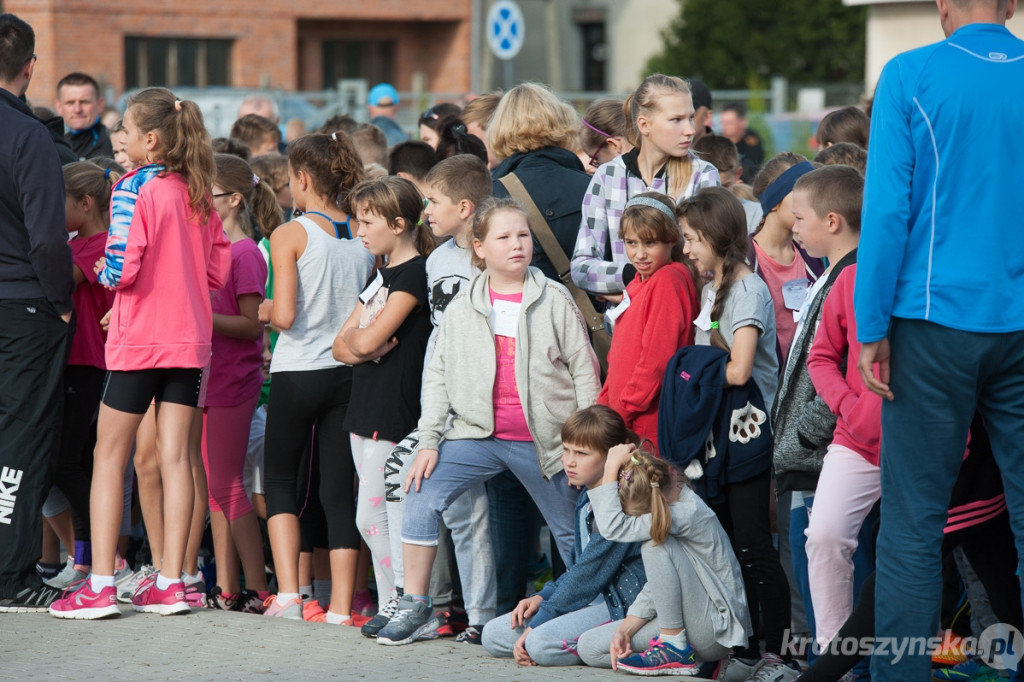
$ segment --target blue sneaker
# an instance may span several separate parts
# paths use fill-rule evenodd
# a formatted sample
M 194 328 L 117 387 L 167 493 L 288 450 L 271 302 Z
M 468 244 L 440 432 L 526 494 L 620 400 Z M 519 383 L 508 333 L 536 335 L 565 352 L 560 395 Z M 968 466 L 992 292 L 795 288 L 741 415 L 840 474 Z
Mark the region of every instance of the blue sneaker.
M 939 669 L 933 672 L 933 679 L 943 682 L 986 682 L 1003 679 L 996 670 L 972 657 L 952 667 Z
M 693 648 L 688 645 L 682 650 L 673 644 L 656 639 L 651 640 L 649 649 L 642 653 L 633 654 L 618 660 L 617 668 L 633 674 L 645 676 L 693 676 L 699 672 L 699 667 L 696 662 Z

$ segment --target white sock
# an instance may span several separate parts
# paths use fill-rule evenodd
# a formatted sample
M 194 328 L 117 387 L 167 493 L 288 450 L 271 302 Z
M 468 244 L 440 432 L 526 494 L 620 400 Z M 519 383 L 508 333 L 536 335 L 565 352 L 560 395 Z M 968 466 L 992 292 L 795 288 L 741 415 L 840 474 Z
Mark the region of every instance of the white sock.
M 193 575 L 186 572 L 182 570 L 181 576 L 181 580 L 184 582 L 190 583 L 204 582 L 201 571 Z
M 300 593 L 285 593 L 279 592 L 276 597 L 277 603 L 281 605 L 285 605 L 285 604 L 300 598 Z
M 93 573 L 90 577 L 90 588 L 93 593 L 97 594 L 106 587 L 114 587 L 114 576 L 100 576 Z
M 678 648 L 683 649 L 688 646 L 688 642 L 685 631 L 685 629 L 674 635 L 667 635 L 663 633 L 660 636 L 661 641 L 664 642 L 670 643 Z
M 326 614 L 326 622 L 330 624 L 341 624 L 351 620 L 351 616 L 338 614 L 328 610 Z
M 310 600 L 314 595 L 314 590 L 313 585 L 299 585 L 299 593 L 302 597 L 304 602 Z
M 181 581 L 180 577 L 175 579 L 166 578 L 162 572 L 157 575 L 156 584 L 156 588 L 160 590 L 166 590 L 170 588 L 174 583 Z
M 313 579 L 313 590 L 312 595 L 320 604 L 325 610 L 330 602 L 332 582 L 331 580 L 319 580 Z

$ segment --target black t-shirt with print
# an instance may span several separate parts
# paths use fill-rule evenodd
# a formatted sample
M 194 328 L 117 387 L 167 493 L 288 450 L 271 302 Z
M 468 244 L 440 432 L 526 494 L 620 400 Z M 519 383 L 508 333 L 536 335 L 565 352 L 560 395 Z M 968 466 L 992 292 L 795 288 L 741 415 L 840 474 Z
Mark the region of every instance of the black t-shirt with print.
M 432 329 L 430 318 L 426 272 L 426 258 L 419 256 L 397 266 L 381 268 L 378 275 L 371 276 L 362 296 L 364 308 L 360 326 L 366 327 L 383 308 L 389 296 L 396 292 L 405 292 L 417 298 L 417 305 L 394 333 L 399 343 L 378 361 L 363 363 L 354 367 L 351 396 L 344 424 L 346 430 L 359 436 L 397 442 L 414 430 L 420 416 L 420 392 L 426 344 Z

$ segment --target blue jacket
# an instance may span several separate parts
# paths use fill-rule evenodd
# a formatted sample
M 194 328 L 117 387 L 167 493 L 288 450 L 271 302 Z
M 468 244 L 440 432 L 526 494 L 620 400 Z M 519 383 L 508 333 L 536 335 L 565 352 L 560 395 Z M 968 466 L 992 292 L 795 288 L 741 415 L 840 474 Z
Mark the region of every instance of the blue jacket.
M 604 538 L 595 525 L 588 494 L 585 489 L 578 497 L 574 517 L 574 541 L 570 568 L 555 581 L 547 583 L 539 593 L 543 600 L 538 611 L 529 621 L 531 629 L 560 616 L 586 607 L 599 595 L 603 596 L 612 620 L 624 619 L 627 610 L 647 582 L 641 555 L 641 543 L 613 542 Z M 590 537 L 586 548 L 582 548 L 582 530 L 580 526 L 580 511 L 587 507 L 586 522 Z
M 1024 163 L 1024 137 L 1021 133 L 1021 113 L 1024 109 L 1024 43 L 999 24 L 970 24 L 955 31 L 947 40 L 896 56 L 883 70 L 874 99 L 854 302 L 859 342 L 874 342 L 886 337 L 892 317 L 927 320 L 949 328 L 975 332 L 1010 332 L 1024 329 L 1024 316 L 1017 314 L 1024 291 L 1024 195 L 1019 184 Z
M 665 373 L 659 407 L 658 440 L 662 457 L 684 469 L 695 460 L 701 464 L 702 475 L 692 478 L 695 490 L 708 505 L 724 502 L 723 486 L 740 482 L 767 471 L 771 463 L 772 435 L 768 420 L 768 409 L 757 385 L 751 378 L 744 386 L 733 387 L 727 386 L 725 373 L 729 354 L 719 348 L 700 345 L 681 348 L 671 359 Z

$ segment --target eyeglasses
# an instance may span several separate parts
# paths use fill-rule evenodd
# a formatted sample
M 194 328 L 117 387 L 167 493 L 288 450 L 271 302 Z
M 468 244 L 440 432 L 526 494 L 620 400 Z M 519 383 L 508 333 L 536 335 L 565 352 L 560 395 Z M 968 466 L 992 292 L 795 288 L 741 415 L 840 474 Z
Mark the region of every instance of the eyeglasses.
M 36 54 L 32 54 L 25 62 L 26 64 L 29 62 L 37 60 L 38 58 Z
M 219 198 L 227 196 L 230 196 L 234 194 L 234 192 L 223 192 L 221 193 L 216 193 L 211 196 L 214 198 Z
M 595 149 L 592 154 L 590 154 L 589 162 L 589 166 L 595 169 L 599 167 L 600 163 L 597 158 L 599 154 L 603 148 L 608 142 L 610 138 L 605 138 Z

